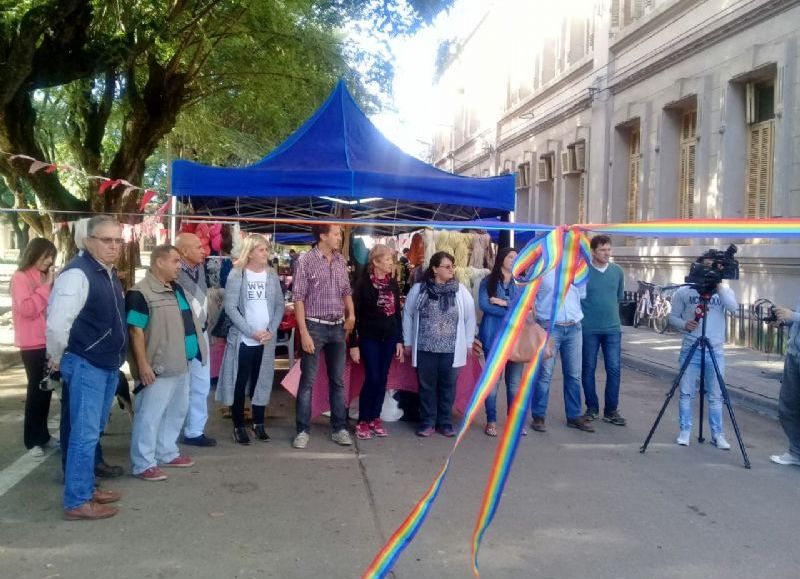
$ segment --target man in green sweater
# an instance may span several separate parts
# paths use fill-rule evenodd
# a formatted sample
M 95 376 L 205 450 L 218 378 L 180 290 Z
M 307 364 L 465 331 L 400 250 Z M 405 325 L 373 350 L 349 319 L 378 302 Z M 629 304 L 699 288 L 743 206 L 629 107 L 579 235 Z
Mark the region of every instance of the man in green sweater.
M 626 421 L 618 412 L 620 381 L 621 339 L 621 330 L 619 312 L 619 301 L 623 300 L 624 274 L 622 268 L 610 261 L 612 251 L 610 237 L 606 235 L 597 235 L 590 240 L 591 260 L 585 298 L 580 301 L 584 316 L 582 323 L 583 340 L 582 359 L 582 382 L 587 410 L 583 418 L 589 421 L 595 420 L 599 414 L 599 402 L 596 390 L 595 376 L 598 352 L 602 346 L 606 375 L 606 380 L 603 421 L 625 427 Z

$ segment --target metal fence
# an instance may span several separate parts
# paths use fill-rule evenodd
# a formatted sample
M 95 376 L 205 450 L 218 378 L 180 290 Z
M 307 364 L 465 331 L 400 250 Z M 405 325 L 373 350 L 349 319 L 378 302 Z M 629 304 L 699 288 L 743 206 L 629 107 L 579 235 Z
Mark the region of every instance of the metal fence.
M 762 320 L 768 315 L 767 306 L 759 306 L 754 309 L 750 304 L 740 304 L 736 312 L 727 312 L 726 319 L 726 339 L 727 343 L 746 347 L 769 354 L 785 355 L 788 345 L 788 336 L 789 330 L 787 326 L 774 327 Z M 624 291 L 624 301 L 638 301 L 640 293 L 636 291 Z M 648 327 L 652 327 L 649 320 L 646 320 Z

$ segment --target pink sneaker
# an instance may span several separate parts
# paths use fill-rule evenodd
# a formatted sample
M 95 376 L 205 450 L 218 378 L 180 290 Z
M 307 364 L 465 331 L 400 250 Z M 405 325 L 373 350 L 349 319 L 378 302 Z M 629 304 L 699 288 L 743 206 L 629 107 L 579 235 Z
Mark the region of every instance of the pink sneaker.
M 160 466 L 164 467 L 183 468 L 187 468 L 193 466 L 196 462 L 191 458 L 184 455 L 180 455 L 168 463 L 161 464 Z
M 382 425 L 380 418 L 374 420 L 369 423 L 369 427 L 374 434 L 378 437 L 387 437 L 389 433 Z
M 360 440 L 365 440 L 373 438 L 373 433 L 368 423 L 362 421 L 357 423 L 355 430 L 356 437 Z
M 143 480 L 153 482 L 158 481 L 162 481 L 167 479 L 167 475 L 158 467 L 151 467 L 136 475 L 139 478 Z

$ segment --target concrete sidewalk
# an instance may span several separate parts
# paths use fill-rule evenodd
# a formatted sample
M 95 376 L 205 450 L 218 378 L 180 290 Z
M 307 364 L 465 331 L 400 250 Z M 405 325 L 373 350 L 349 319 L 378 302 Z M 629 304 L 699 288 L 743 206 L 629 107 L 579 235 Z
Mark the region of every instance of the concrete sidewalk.
M 749 348 L 727 345 L 725 349 L 725 380 L 731 399 L 734 403 L 771 417 L 777 418 L 777 406 L 784 359 L 774 354 L 765 354 Z M 665 380 L 673 381 L 678 373 L 678 357 L 682 341 L 681 334 L 669 332 L 661 335 L 649 328 L 636 328 L 623 326 L 622 361 L 623 365 Z

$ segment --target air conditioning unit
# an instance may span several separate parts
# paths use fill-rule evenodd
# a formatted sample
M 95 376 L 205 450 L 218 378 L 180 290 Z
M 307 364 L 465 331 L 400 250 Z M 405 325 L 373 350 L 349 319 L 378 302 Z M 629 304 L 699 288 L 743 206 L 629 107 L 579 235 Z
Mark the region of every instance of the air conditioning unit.
M 541 156 L 537 162 L 537 181 L 541 183 L 549 181 L 553 179 L 553 155 L 544 155 L 546 156 Z
M 575 171 L 580 172 L 586 172 L 586 145 L 585 141 L 575 143 L 574 148 L 574 162 Z

